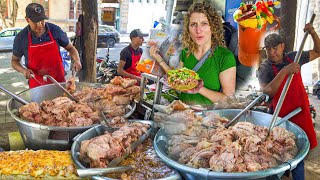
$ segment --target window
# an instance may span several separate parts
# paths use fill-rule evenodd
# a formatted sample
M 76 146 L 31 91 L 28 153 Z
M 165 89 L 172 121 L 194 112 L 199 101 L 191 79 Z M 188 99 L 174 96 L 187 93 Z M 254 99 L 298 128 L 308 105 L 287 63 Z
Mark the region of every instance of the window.
M 69 19 L 74 19 L 74 0 L 70 0 L 70 4 L 69 15 Z M 77 7 L 76 18 L 78 18 L 81 13 L 82 9 L 81 2 L 81 0 L 76 0 Z
M 33 3 L 37 3 L 42 5 L 43 6 L 45 11 L 45 15 L 49 18 L 49 0 L 32 0 Z
M 13 30 L 10 30 L 6 31 L 0 34 L 0 37 L 10 37 L 15 35 L 15 31 Z

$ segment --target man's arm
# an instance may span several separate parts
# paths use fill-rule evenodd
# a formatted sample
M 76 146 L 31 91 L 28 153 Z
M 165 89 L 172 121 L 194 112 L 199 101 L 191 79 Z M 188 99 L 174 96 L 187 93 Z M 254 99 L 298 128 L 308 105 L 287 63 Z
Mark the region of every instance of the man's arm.
M 309 61 L 315 60 L 316 59 L 320 57 L 320 39 L 318 35 L 315 31 L 312 25 L 310 24 L 306 24 L 306 27 L 305 25 L 304 31 L 309 31 L 309 33 L 311 36 L 314 43 L 314 47 L 312 51 L 311 49 L 309 52 Z
M 69 41 L 69 44 L 65 47 L 63 48 L 66 49 L 68 51 L 72 59 L 74 60 L 72 68 L 74 70 L 77 72 L 82 68 L 82 66 L 80 60 L 80 58 L 77 50 Z
M 122 76 L 125 77 L 127 77 L 138 80 L 139 84 L 141 80 L 141 79 L 140 77 L 133 75 L 129 73 L 124 70 L 124 65 L 125 67 L 126 61 L 124 60 L 120 60 L 117 68 L 117 73 Z
M 271 97 L 273 97 L 277 92 L 278 91 L 281 84 L 284 80 L 286 76 L 286 75 L 298 73 L 300 70 L 300 65 L 296 63 L 292 63 L 286 66 L 282 69 L 280 71 L 274 79 L 269 83 L 260 83 L 260 85 L 263 91 L 263 93 L 268 95 Z
M 12 55 L 11 64 L 12 68 L 24 75 L 27 78 L 25 79 L 29 79 L 31 78 L 31 74 L 35 74 L 31 71 L 33 70 L 28 69 L 21 65 L 21 64 L 20 60 L 22 59 L 14 55 Z

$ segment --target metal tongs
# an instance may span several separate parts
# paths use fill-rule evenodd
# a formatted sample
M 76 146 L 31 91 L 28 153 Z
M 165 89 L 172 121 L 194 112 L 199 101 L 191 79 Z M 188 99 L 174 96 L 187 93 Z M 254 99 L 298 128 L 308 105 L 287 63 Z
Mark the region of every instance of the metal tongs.
M 269 96 L 265 94 L 263 94 L 259 96 L 255 99 L 246 107 L 235 117 L 224 126 L 227 128 L 233 123 L 239 119 L 240 117 L 254 106 L 257 104 L 263 102 L 261 101 L 267 102 L 269 100 Z
M 109 173 L 120 173 L 132 170 L 133 169 L 135 169 L 131 166 L 120 166 L 118 167 L 99 168 L 91 168 L 81 169 L 77 169 L 77 173 L 81 178 L 86 177 L 94 176 L 99 175 L 101 175 Z
M 62 86 L 51 76 L 49 75 L 44 75 L 43 78 L 44 81 L 47 81 L 48 79 L 48 78 L 58 87 L 64 92 L 65 92 L 70 99 L 76 102 L 78 102 L 78 100 L 74 97 Z
M 20 97 L 14 94 L 6 89 L 0 85 L 0 89 L 5 93 L 10 96 L 14 99 L 21 103 L 21 104 L 25 105 L 29 103 L 30 102 L 28 102 Z
M 277 104 L 274 112 L 272 118 L 271 123 L 268 130 L 268 133 L 269 135 L 271 131 L 274 126 L 275 126 L 276 120 L 280 111 L 286 95 L 289 87 L 291 83 L 292 79 L 294 75 L 295 74 L 290 74 L 285 84 L 280 96 L 279 100 Z M 307 30 L 304 35 L 304 37 L 302 41 L 298 51 L 295 57 L 294 62 L 297 63 L 299 62 L 302 52 L 305 42 L 309 33 Z M 315 14 L 313 14 L 309 23 L 312 24 L 315 18 Z
M 254 106 L 257 104 L 263 102 L 261 101 L 267 102 L 269 100 L 269 96 L 265 94 L 263 94 L 259 96 L 255 99 L 248 105 L 235 117 L 225 125 L 225 128 L 227 128 L 232 124 L 235 122 L 244 114 Z M 201 125 L 208 128 L 217 128 L 217 126 L 211 125 L 213 126 L 208 126 L 204 124 Z

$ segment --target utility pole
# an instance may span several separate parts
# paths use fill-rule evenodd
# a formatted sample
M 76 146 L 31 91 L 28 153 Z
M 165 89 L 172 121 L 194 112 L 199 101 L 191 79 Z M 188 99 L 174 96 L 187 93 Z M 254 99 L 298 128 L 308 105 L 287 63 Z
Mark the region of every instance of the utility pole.
M 280 34 L 282 37 L 286 37 L 284 38 L 285 42 L 285 52 L 289 52 L 293 50 L 295 41 L 295 34 L 296 20 L 297 0 L 281 0 L 280 19 L 281 19 L 280 28 Z

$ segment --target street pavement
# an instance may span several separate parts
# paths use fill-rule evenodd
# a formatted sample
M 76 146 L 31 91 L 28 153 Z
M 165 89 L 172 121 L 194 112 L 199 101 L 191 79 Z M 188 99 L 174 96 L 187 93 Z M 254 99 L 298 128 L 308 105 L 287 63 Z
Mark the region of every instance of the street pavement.
M 0 52 L 0 86 L 3 87 L 11 92 L 17 94 L 28 89 L 27 82 L 23 75 L 17 72 L 11 68 L 11 62 L 10 64 L 12 53 L 10 52 Z M 0 147 L 2 147 L 6 150 L 9 150 L 8 135 L 9 132 L 17 131 L 17 128 L 13 120 L 7 110 L 6 106 L 10 98 L 9 96 L 4 93 L 0 89 Z M 316 148 L 310 151 L 305 159 L 306 180 L 320 179 L 320 144 Z M 320 100 L 316 96 L 309 94 L 310 103 L 316 108 L 317 116 L 315 120 L 315 130 L 316 128 L 318 142 L 320 143 Z M 118 61 L 120 56 L 119 54 L 122 49 L 123 48 L 128 45 L 128 42 L 123 42 L 119 44 L 116 44 L 115 48 L 110 48 L 110 59 Z M 97 50 L 97 56 L 105 56 L 106 49 L 102 48 Z M 72 73 L 68 72 L 69 76 Z

